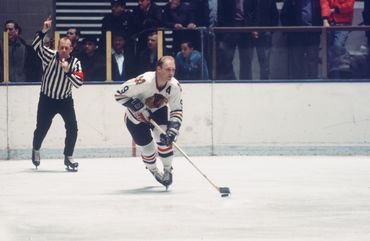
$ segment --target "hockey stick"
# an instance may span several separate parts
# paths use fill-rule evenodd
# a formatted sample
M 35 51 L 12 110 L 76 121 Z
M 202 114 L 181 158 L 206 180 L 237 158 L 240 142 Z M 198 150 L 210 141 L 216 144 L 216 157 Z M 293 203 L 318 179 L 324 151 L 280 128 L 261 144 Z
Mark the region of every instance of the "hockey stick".
M 214 184 L 198 167 L 193 163 L 188 155 L 178 146 L 176 142 L 173 142 L 172 145 L 174 145 L 178 151 L 182 153 L 182 154 L 187 160 L 203 177 L 220 193 L 222 197 L 226 197 L 229 196 L 230 192 L 230 191 L 229 187 L 220 187 Z M 161 132 L 161 133 L 166 135 L 166 133 L 154 120 L 150 119 L 150 123 Z

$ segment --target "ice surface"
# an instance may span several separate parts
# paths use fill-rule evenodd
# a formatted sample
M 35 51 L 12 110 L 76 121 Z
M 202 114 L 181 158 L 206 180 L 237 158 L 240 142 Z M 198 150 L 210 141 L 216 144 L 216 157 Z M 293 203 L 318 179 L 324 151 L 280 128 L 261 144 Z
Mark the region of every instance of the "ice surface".
M 40 170 L 35 170 L 30 160 L 18 161 L 0 161 L 0 241 L 136 241 L 140 240 L 203 241 L 290 241 L 365 241 L 370 240 L 370 157 L 301 157 L 274 157 L 235 156 L 237 157 L 192 157 L 192 161 L 217 185 L 229 187 L 232 195 L 224 198 L 182 157 L 176 157 L 174 161 L 174 183 L 167 192 L 144 167 L 139 158 L 76 159 L 80 162 L 79 172 L 75 173 L 66 172 L 62 160 L 41 160 Z

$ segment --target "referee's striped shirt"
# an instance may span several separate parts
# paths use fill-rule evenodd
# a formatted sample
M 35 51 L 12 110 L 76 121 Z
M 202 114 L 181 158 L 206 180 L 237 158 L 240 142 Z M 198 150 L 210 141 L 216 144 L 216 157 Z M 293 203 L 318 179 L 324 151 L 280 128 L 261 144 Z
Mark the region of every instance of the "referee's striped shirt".
M 41 93 L 53 99 L 64 99 L 72 96 L 72 85 L 78 88 L 83 84 L 83 76 L 82 69 L 80 61 L 76 58 L 72 56 L 67 60 L 69 64 L 69 72 L 65 73 L 60 63 L 57 52 L 48 48 L 44 46 L 43 41 L 43 37 L 46 35 L 40 31 L 37 33 L 32 45 L 40 59 L 42 60 L 43 72 L 41 88 Z

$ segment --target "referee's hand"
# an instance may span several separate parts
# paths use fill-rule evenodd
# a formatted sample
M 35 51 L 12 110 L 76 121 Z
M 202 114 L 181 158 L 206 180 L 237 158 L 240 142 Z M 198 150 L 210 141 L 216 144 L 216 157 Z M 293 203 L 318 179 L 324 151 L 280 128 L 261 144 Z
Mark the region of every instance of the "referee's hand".
M 67 73 L 69 70 L 68 65 L 68 61 L 65 61 L 64 57 L 60 62 L 60 63 L 62 67 L 64 72 Z
M 44 22 L 42 30 L 43 34 L 44 33 L 48 32 L 50 30 L 52 23 L 52 19 L 50 15 Z

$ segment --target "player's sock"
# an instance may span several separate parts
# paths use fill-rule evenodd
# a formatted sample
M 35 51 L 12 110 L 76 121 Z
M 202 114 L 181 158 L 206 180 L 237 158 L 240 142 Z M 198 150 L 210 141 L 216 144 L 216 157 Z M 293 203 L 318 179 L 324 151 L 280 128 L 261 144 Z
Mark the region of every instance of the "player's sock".
M 157 156 L 156 149 L 154 143 L 154 141 L 152 141 L 152 142 L 145 146 L 142 146 L 142 152 L 141 156 L 144 163 L 146 167 L 151 173 L 155 178 L 156 180 L 162 184 L 163 184 L 162 181 L 163 175 L 158 169 L 156 164 L 156 160 Z
M 163 164 L 164 171 L 163 178 L 163 185 L 168 186 L 172 184 L 173 178 L 172 171 L 173 149 L 172 145 L 168 146 L 163 145 L 162 143 L 158 143 L 158 154 Z

